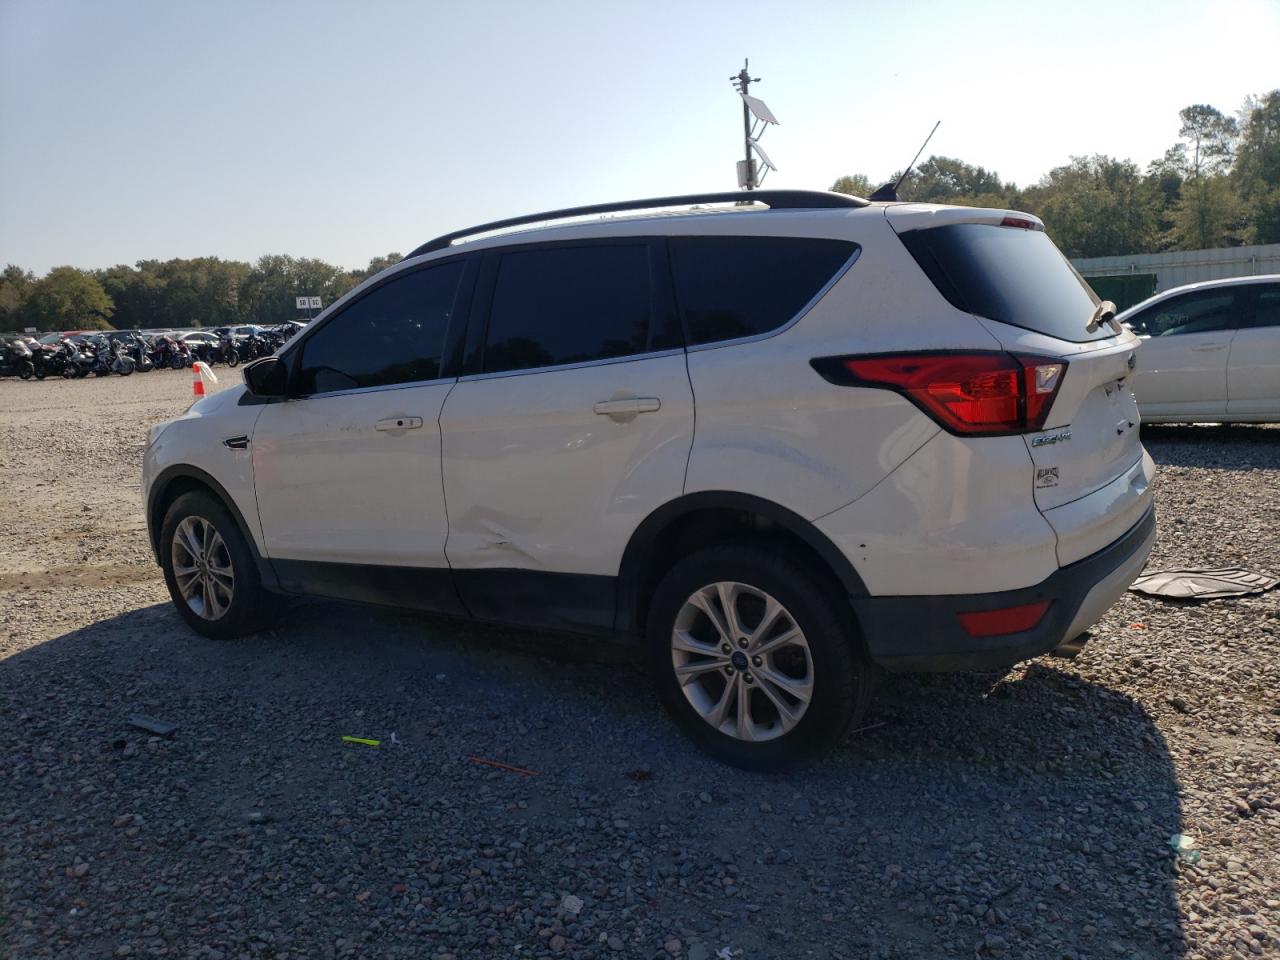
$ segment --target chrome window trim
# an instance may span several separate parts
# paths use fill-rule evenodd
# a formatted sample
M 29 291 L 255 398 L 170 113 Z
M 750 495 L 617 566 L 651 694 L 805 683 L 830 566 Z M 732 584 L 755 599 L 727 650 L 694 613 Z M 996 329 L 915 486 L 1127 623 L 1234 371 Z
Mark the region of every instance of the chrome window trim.
M 458 383 L 550 372 L 580 369 L 682 355 L 685 351 L 681 346 L 657 351 L 653 351 L 572 363 L 470 374 L 458 377 Z
M 294 397 L 285 398 L 285 402 L 293 402 L 334 397 L 357 395 L 454 383 L 459 379 L 455 377 L 418 381 L 404 382 L 313 393 Z

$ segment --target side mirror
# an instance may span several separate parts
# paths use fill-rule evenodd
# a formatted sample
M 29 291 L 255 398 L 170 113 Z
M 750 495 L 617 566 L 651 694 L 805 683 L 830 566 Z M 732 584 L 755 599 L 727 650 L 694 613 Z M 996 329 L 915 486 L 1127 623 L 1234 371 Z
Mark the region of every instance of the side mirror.
M 283 359 L 277 356 L 267 356 L 251 362 L 244 367 L 243 376 L 248 391 L 255 396 L 266 398 L 281 398 L 287 396 L 288 384 L 288 369 Z

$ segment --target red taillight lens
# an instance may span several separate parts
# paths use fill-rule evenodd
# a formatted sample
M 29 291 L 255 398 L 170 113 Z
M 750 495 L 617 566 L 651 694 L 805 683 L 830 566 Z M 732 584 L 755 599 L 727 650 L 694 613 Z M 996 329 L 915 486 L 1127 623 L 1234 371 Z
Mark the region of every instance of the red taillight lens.
M 878 355 L 862 357 L 826 358 L 812 362 L 816 369 L 832 382 L 862 386 L 883 387 L 902 393 L 951 432 L 966 435 L 995 435 L 1033 431 L 1042 428 L 1065 371 L 1065 362 L 1039 357 L 1014 355 L 1001 352 L 943 352 Z
M 1050 600 L 1035 603 L 986 611 L 971 612 L 956 614 L 962 626 L 969 635 L 976 637 L 996 636 L 1021 632 L 1032 629 L 1040 622 L 1050 605 Z

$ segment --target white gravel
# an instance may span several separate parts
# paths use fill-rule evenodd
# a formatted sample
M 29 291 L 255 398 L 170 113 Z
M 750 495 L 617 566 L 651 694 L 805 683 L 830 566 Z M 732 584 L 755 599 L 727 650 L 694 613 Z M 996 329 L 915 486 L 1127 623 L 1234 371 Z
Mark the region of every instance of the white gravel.
M 1077 661 L 1039 659 L 1000 676 L 887 677 L 864 731 L 822 765 L 784 777 L 751 776 L 713 764 L 690 747 L 660 712 L 630 649 L 578 639 L 516 634 L 390 611 L 318 602 L 295 605 L 277 630 L 231 645 L 195 637 L 179 622 L 148 552 L 139 500 L 139 464 L 147 426 L 189 403 L 190 375 L 161 371 L 120 379 L 0 384 L 0 957 L 12 958 L 655 957 L 829 958 L 904 957 L 1280 957 L 1280 594 L 1187 607 L 1130 595 L 1109 614 Z M 1144 437 L 1157 461 L 1161 537 L 1153 564 L 1280 566 L 1280 428 L 1148 428 Z M 181 724 L 172 739 L 153 738 L 126 724 L 138 712 Z M 1202 859 L 1177 863 L 1169 836 L 1192 835 Z M 537 777 L 476 763 L 473 756 L 535 770 Z M 343 744 L 342 735 L 382 738 L 382 749 Z

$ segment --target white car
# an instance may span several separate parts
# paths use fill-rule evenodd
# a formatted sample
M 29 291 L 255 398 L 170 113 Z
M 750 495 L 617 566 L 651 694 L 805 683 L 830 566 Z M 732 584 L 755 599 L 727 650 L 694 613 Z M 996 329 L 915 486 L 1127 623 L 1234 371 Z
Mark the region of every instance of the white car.
M 663 699 L 683 728 L 713 755 L 743 767 L 777 769 L 838 740 L 867 704 L 873 671 L 996 668 L 1077 642 L 1139 573 L 1155 540 L 1151 461 L 1142 448 L 1130 379 L 1137 337 L 1102 318 L 1099 302 L 1031 216 L 1008 211 L 867 201 L 806 191 L 756 191 L 753 208 L 731 207 L 508 229 L 565 217 L 741 201 L 743 194 L 713 194 L 580 208 L 479 226 L 434 240 L 335 302 L 279 351 L 245 369 L 246 387 L 226 389 L 151 431 L 144 464 L 145 516 L 175 607 L 194 629 L 210 637 L 240 636 L 262 624 L 265 591 L 400 605 L 512 624 L 634 638 L 646 644 Z
M 1118 318 L 1142 339 L 1133 383 L 1144 422 L 1280 422 L 1280 274 L 1201 282 L 1165 291 L 1121 313 Z

